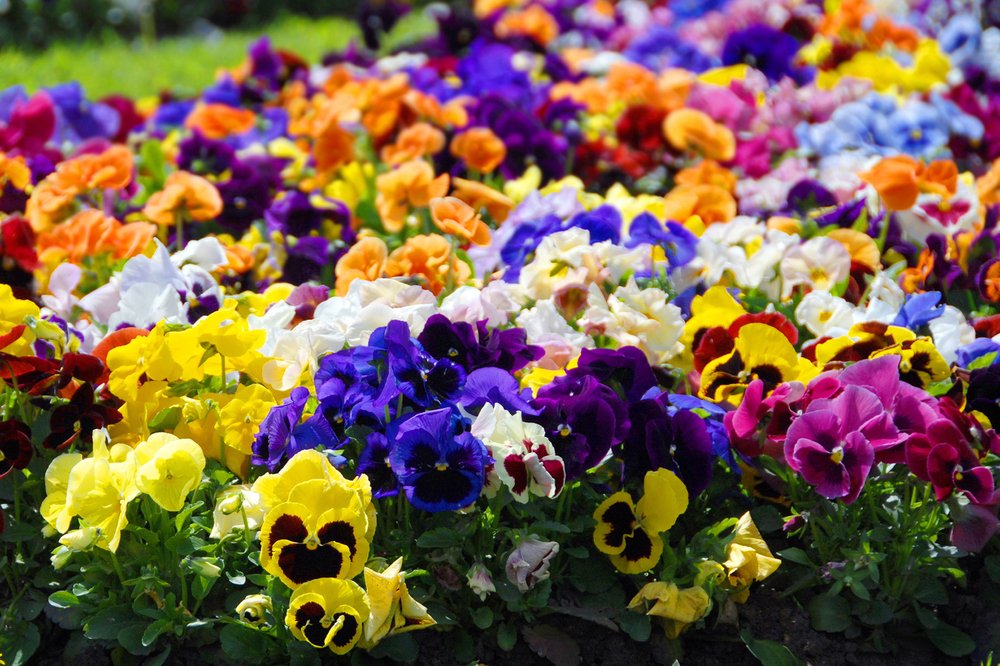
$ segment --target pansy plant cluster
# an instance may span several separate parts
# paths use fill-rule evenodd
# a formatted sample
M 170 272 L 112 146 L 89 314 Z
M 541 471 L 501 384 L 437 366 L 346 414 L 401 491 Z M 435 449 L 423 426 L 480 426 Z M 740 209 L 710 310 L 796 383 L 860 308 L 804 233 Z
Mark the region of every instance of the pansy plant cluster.
M 6 608 L 0 618 L 0 654 L 77 659 L 83 645 L 160 663 L 196 649 L 206 660 L 316 662 L 333 654 L 358 660 L 411 659 L 441 631 L 453 631 L 455 657 L 472 662 L 483 636 L 505 651 L 559 633 L 545 618 L 562 614 L 612 625 L 635 641 L 653 640 L 680 658 L 684 632 L 728 628 L 758 652 L 761 643 L 732 626 L 757 581 L 788 591 L 822 631 L 839 632 L 884 652 L 919 633 L 948 656 L 982 653 L 989 638 L 965 634 L 936 612 L 956 589 L 996 584 L 1000 445 L 1000 127 L 997 122 L 1000 34 L 971 2 L 884 3 L 856 0 L 825 3 L 477 0 L 470 5 L 427 8 L 429 31 L 389 50 L 382 38 L 408 8 L 400 3 L 359 3 L 363 39 L 313 65 L 263 39 L 199 95 L 89 100 L 77 84 L 0 91 L 0 520 Z

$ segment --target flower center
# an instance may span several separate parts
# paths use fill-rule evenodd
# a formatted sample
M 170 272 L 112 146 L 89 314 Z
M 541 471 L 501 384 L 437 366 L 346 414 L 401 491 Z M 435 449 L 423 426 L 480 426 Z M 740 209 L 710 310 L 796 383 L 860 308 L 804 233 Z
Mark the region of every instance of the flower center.
M 899 370 L 904 373 L 909 373 L 912 369 L 912 362 L 908 359 L 904 358 L 900 360 L 899 366 Z
M 842 446 L 838 446 L 831 451 L 830 457 L 831 461 L 836 464 L 840 464 L 844 457 L 844 452 Z
M 573 432 L 570 426 L 566 424 L 561 424 L 558 429 L 558 432 L 561 437 L 567 437 Z
M 315 550 L 319 547 L 320 543 L 318 535 L 310 535 L 305 541 L 304 543 L 309 551 Z
M 446 463 L 438 463 L 435 468 L 437 471 L 442 472 L 447 470 L 448 468 L 448 464 Z

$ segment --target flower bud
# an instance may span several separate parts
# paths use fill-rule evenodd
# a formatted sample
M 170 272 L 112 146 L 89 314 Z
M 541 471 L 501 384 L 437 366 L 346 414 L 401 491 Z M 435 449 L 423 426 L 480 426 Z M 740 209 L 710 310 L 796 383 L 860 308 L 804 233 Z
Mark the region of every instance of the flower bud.
M 486 597 L 491 593 L 496 591 L 491 575 L 487 568 L 480 562 L 476 562 L 469 570 L 467 574 L 468 587 L 472 590 L 474 594 L 478 595 L 481 601 L 485 601 Z
M 508 579 L 523 593 L 533 588 L 537 583 L 547 579 L 550 575 L 549 569 L 551 561 L 559 551 L 559 544 L 555 542 L 545 542 L 530 538 L 521 542 L 508 558 L 505 569 Z
M 268 624 L 267 615 L 273 613 L 272 603 L 270 597 L 260 594 L 254 594 L 246 597 L 236 606 L 236 613 L 240 619 L 249 624 L 257 626 L 264 626 Z
M 184 559 L 184 563 L 190 571 L 200 576 L 211 579 L 217 578 L 222 574 L 222 569 L 218 566 L 216 558 L 204 557 L 193 557 L 189 556 Z

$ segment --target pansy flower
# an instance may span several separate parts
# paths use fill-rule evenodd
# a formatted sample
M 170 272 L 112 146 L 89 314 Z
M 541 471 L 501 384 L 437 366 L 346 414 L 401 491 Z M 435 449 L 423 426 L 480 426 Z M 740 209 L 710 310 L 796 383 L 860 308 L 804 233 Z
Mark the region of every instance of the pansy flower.
M 489 453 L 480 441 L 464 429 L 461 419 L 449 409 L 439 409 L 415 415 L 391 424 L 387 435 L 394 445 L 388 459 L 411 505 L 429 512 L 456 510 L 471 505 L 482 491 L 485 478 L 485 468 L 490 459 Z
M 900 376 L 904 381 L 921 388 L 927 388 L 933 383 L 947 379 L 951 374 L 950 368 L 947 362 L 931 341 L 927 338 L 923 337 L 911 340 L 907 340 L 895 345 L 887 347 L 872 354 L 870 358 L 877 358 L 890 355 L 896 355 L 900 357 L 899 368 Z
M 300 586 L 292 593 L 285 622 L 293 636 L 317 648 L 327 648 L 335 654 L 342 655 L 350 651 L 362 636 L 363 625 L 370 613 L 368 598 L 364 590 L 353 581 L 330 578 L 319 578 Z
M 368 521 L 365 508 L 356 492 L 344 483 L 330 483 L 327 479 L 315 478 L 292 487 L 288 500 L 269 509 L 261 528 L 261 567 L 293 588 L 313 580 L 325 578 L 352 578 L 360 572 L 368 558 L 369 542 L 367 537 Z
M 402 570 L 402 557 L 399 557 L 381 573 L 366 567 L 364 571 L 365 584 L 371 610 L 364 627 L 363 647 L 371 647 L 387 637 L 432 626 L 436 623 L 425 606 L 414 599 L 410 594 L 405 581 L 405 574 Z
M 786 336 L 778 329 L 763 323 L 750 323 L 740 329 L 732 351 L 708 363 L 702 372 L 698 396 L 704 399 L 716 401 L 728 401 L 736 406 L 749 383 L 756 379 L 763 380 L 765 392 L 768 393 L 782 383 L 811 378 L 815 373 L 815 367 L 805 359 L 800 358 Z
M 593 536 L 594 544 L 599 551 L 608 555 L 617 569 L 627 574 L 642 573 L 654 567 L 662 555 L 664 545 L 661 533 L 669 529 L 688 507 L 688 493 L 682 481 L 671 471 L 664 469 L 647 472 L 644 481 L 644 495 L 638 502 L 634 502 L 628 492 L 618 491 L 602 502 L 592 515 L 597 522 Z
M 586 375 L 571 377 L 564 375 L 539 390 L 535 403 L 542 410 L 540 415 L 531 419 L 545 426 L 546 435 L 555 447 L 556 453 L 565 461 L 568 479 L 579 478 L 589 469 L 602 462 L 613 446 L 620 444 L 627 435 L 629 426 L 627 405 L 614 390 L 598 381 L 594 376 Z
M 113 407 L 96 402 L 93 385 L 89 383 L 82 383 L 75 391 L 69 402 L 53 409 L 49 417 L 50 433 L 43 442 L 46 447 L 54 449 L 63 449 L 78 438 L 88 442 L 94 430 L 114 424 L 122 420 L 122 414 Z
M 488 404 L 483 407 L 471 429 L 472 434 L 486 445 L 495 461 L 488 474 L 487 492 L 489 497 L 501 484 L 508 488 L 516 501 L 524 503 L 533 495 L 552 499 L 559 495 L 564 487 L 566 478 L 565 465 L 545 435 L 544 429 L 539 424 L 523 422 L 520 413 L 512 414 L 499 405 Z
M 306 404 L 310 397 L 308 389 L 300 386 L 292 390 L 291 395 L 284 402 L 272 408 L 261 423 L 251 448 L 253 465 L 264 465 L 271 471 L 277 469 L 283 460 L 293 456 L 298 452 L 333 442 L 333 433 L 329 423 L 320 411 L 300 424 Z
M 648 471 L 659 469 L 669 469 L 681 478 L 693 498 L 705 490 L 711 478 L 714 457 L 710 437 L 703 418 L 688 409 L 676 410 L 673 414 L 669 413 L 662 399 L 644 399 L 632 404 L 629 409 L 630 427 L 628 436 L 622 446 L 623 470 L 626 481 L 640 478 Z
M 942 418 L 930 424 L 925 435 L 919 432 L 908 439 L 905 450 L 906 461 L 915 476 L 931 483 L 938 501 L 946 499 L 955 491 L 962 492 L 975 503 L 987 503 L 994 493 L 994 480 L 991 471 L 982 465 L 978 456 L 960 427 L 952 419 Z M 961 423 L 962 417 L 955 413 L 956 419 Z
M 395 320 L 386 325 L 384 337 L 390 371 L 390 379 L 386 383 L 378 402 L 391 401 L 400 393 L 421 407 L 427 407 L 455 397 L 465 381 L 466 374 L 462 367 L 446 358 L 435 359 L 424 351 L 421 345 L 411 337 L 409 327 L 404 321 Z
M 793 421 L 784 444 L 784 456 L 790 467 L 800 473 L 806 481 L 814 485 L 818 494 L 831 499 L 842 498 L 845 503 L 851 503 L 857 499 L 874 464 L 876 448 L 890 448 L 903 439 L 888 413 L 875 393 L 859 386 L 849 385 L 836 398 L 814 400 L 804 413 Z
M 34 450 L 32 445 L 30 428 L 22 422 L 12 419 L 0 422 L 0 478 L 5 477 L 12 469 L 24 469 L 30 461 Z

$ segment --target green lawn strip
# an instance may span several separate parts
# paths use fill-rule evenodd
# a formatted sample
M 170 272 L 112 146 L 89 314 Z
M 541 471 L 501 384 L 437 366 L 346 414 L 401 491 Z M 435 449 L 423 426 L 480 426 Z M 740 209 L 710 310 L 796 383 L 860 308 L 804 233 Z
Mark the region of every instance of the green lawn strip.
M 211 83 L 220 68 L 231 68 L 243 60 L 248 46 L 262 35 L 268 35 L 275 46 L 293 51 L 313 64 L 326 53 L 344 47 L 360 33 L 351 18 L 333 17 L 318 19 L 296 16 L 287 16 L 264 28 L 254 31 L 236 31 L 219 33 L 208 37 L 184 37 L 166 38 L 150 45 L 116 39 L 80 44 L 60 44 L 37 55 L 13 50 L 0 50 L 0 90 L 19 83 L 31 90 L 73 80 L 81 82 L 91 99 L 115 93 L 138 97 L 153 95 L 167 88 L 181 94 L 193 94 Z M 427 32 L 430 23 L 422 16 L 415 14 L 404 19 L 391 34 L 388 44 L 396 44 Z

